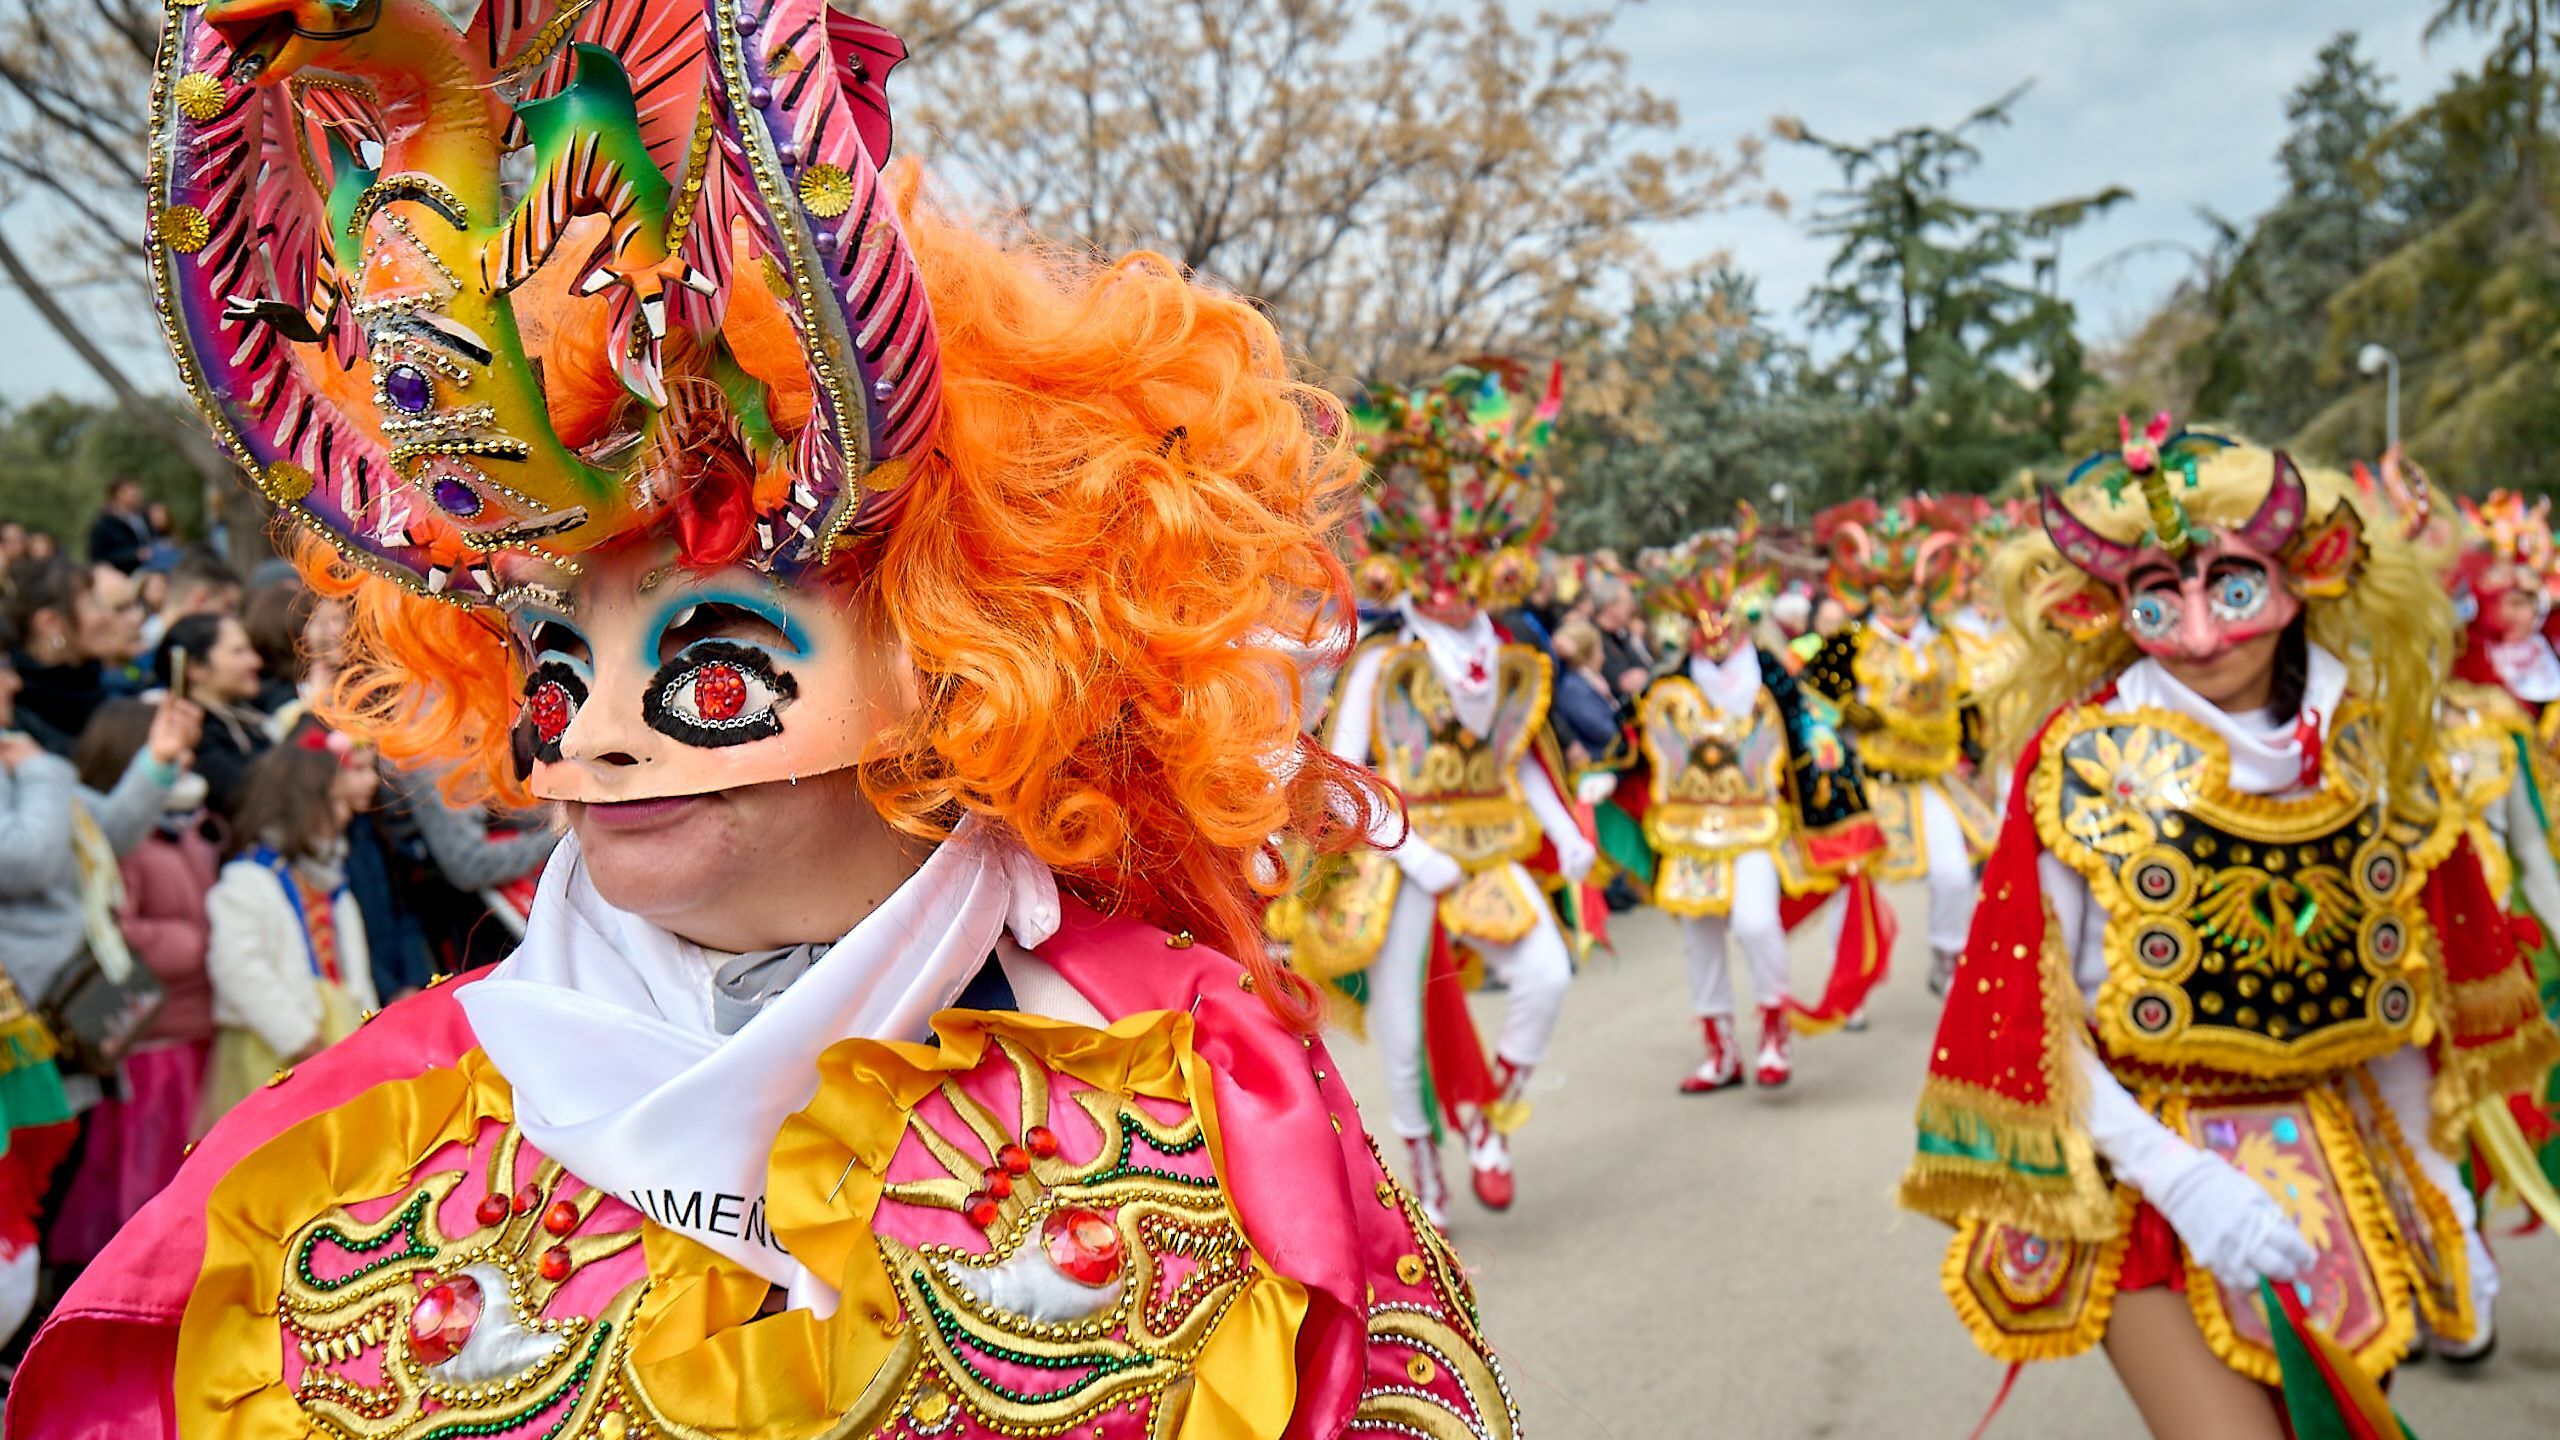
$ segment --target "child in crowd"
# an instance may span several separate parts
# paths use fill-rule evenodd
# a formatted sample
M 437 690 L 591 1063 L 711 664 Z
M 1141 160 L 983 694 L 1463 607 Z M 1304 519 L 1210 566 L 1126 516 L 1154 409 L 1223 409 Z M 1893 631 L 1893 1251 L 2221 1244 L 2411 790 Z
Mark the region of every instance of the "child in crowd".
M 210 945 L 208 956 L 216 1031 L 198 1128 L 204 1128 L 282 1068 L 290 1068 L 351 1032 L 377 1001 L 361 910 L 344 882 L 349 823 L 372 799 L 377 777 L 370 752 L 348 748 L 341 737 L 315 728 L 253 760 L 244 778 L 231 855 L 209 897 Z
M 211 989 L 206 970 L 208 935 L 207 900 L 221 862 L 218 847 L 208 833 L 204 780 L 188 772 L 167 792 L 157 824 L 120 862 L 123 897 L 114 920 L 131 953 L 151 971 L 163 988 L 162 1006 L 121 1067 L 121 1088 L 90 1110 L 84 1160 L 47 1238 L 47 1256 L 54 1264 L 86 1264 L 118 1229 L 176 1174 L 192 1135 L 212 1036 Z M 73 757 L 82 784 L 98 794 L 112 791 L 148 742 L 156 711 L 151 703 L 125 698 L 103 705 L 84 732 Z

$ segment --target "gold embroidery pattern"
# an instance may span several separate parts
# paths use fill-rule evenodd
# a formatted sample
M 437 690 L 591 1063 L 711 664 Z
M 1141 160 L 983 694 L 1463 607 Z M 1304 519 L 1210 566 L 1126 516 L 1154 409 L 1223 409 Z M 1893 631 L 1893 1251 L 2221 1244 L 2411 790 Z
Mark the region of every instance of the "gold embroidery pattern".
M 1961 697 L 1966 693 L 1965 664 L 1955 644 L 1942 632 L 1922 647 L 1905 644 L 1870 629 L 1862 631 L 1851 666 L 1860 695 L 1882 720 L 1881 728 L 1865 733 L 1859 740 L 1860 757 L 1878 779 L 1923 780 L 1947 775 L 1957 769 L 1961 759 Z
M 1176 1163 L 1209 1144 L 1195 1112 L 1171 1123 L 1099 1089 L 1078 1088 L 1069 1095 L 1105 1139 L 1094 1158 L 1079 1164 L 1025 1141 L 1054 1116 L 1050 1073 L 1014 1041 L 994 1042 L 1018 1077 L 1021 1124 L 1011 1125 L 952 1077 L 937 1088 L 967 1134 L 947 1135 L 917 1107 L 908 1111 L 904 1125 L 944 1175 L 887 1184 L 883 1200 L 966 1214 L 973 1206 L 992 1205 L 987 1250 L 906 1242 L 882 1230 L 873 1237 L 916 1343 L 892 1363 L 905 1372 L 874 1387 L 887 1403 L 851 1434 L 908 1422 L 920 1433 L 935 1433 L 962 1411 L 991 1432 L 1011 1436 L 1060 1435 L 1124 1404 L 1151 1407 L 1150 1436 L 1169 1437 L 1179 1428 L 1191 1368 L 1219 1322 L 1256 1279 L 1253 1256 L 1214 1172 Z M 1118 1257 L 1104 1286 L 1067 1280 L 1055 1266 L 1047 1232 L 1059 1223 L 1108 1226 L 1102 1252 Z M 998 1197 L 985 1156 L 1019 1164 Z
M 1463 724 L 1423 645 L 1416 643 L 1399 646 L 1381 663 L 1373 744 L 1378 770 L 1404 794 L 1413 831 L 1475 873 L 1536 854 L 1542 835 L 1516 778 L 1517 764 L 1526 756 L 1547 713 L 1551 681 L 1546 659 L 1527 646 L 1505 645 L 1495 656 L 1500 698 L 1488 736 L 1477 736 Z
M 2262 1077 L 2310 1077 L 2384 1053 L 2425 1034 L 2433 935 L 2421 901 L 2425 877 L 2458 839 L 2460 813 L 2448 805 L 2423 825 L 2383 809 L 2369 719 L 2353 704 L 2334 721 L 2320 790 L 2290 800 L 2245 794 L 2229 787 L 2227 753 L 2212 732 L 2186 716 L 2155 710 L 2115 714 L 2087 705 L 2054 722 L 2030 791 L 2044 845 L 2087 879 L 2107 921 L 2109 972 L 2095 1004 L 2100 1033 L 2111 1053 L 2166 1064 L 2197 1064 Z
M 521 1137 L 510 1124 L 490 1155 L 486 1194 L 501 1200 L 504 1216 L 460 1238 L 443 1235 L 437 1213 L 466 1176 L 457 1169 L 424 1176 L 376 1221 L 357 1221 L 345 1207 L 332 1208 L 288 1240 L 278 1319 L 291 1357 L 301 1363 L 291 1393 L 321 1431 L 350 1440 L 401 1440 L 511 1434 L 540 1415 L 553 1417 L 546 1433 L 563 1440 L 633 1435 L 625 1361 L 632 1318 L 649 1286 L 644 1278 L 624 1287 L 594 1316 L 547 1317 L 544 1313 L 570 1276 L 639 1242 L 639 1229 L 582 1236 L 573 1224 L 556 1233 L 544 1225 L 558 1205 L 582 1224 L 604 1197 L 545 1159 L 520 1190 L 516 1174 Z M 468 1346 L 450 1356 L 422 1355 L 412 1334 L 412 1315 L 433 1285 L 464 1283 L 477 1287 L 477 1317 Z

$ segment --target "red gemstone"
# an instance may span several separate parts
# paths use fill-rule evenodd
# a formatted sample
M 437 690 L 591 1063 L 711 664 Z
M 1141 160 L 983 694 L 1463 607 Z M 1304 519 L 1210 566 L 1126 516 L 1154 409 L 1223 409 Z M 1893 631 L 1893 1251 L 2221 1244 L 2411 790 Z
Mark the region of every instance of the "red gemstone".
M 545 1211 L 542 1222 L 545 1229 L 555 1236 L 568 1234 L 579 1225 L 581 1217 L 576 1205 L 566 1199 L 552 1203 Z
M 511 1211 L 508 1196 L 494 1193 L 484 1196 L 477 1205 L 475 1213 L 478 1223 L 484 1227 L 495 1226 L 505 1221 Z
M 983 1229 L 992 1229 L 999 1217 L 999 1206 L 994 1198 L 983 1192 L 972 1192 L 964 1202 L 963 1213 L 973 1223 Z
M 1030 1167 L 1030 1156 L 1020 1145 L 1008 1144 L 999 1149 L 996 1158 L 999 1166 L 1010 1175 L 1019 1176 L 1027 1174 Z
M 734 666 L 722 663 L 712 663 L 697 671 L 694 684 L 696 711 L 707 721 L 726 721 L 736 718 L 744 709 L 747 699 L 748 689 L 744 675 Z
M 538 1261 L 538 1272 L 544 1280 L 556 1283 L 566 1279 L 573 1268 L 572 1260 L 569 1252 L 565 1246 L 553 1246 L 543 1252 Z
M 539 1202 L 539 1196 L 534 1189 L 528 1188 L 516 1195 L 513 1200 L 513 1210 L 516 1215 L 530 1214 Z
M 572 719 L 572 703 L 567 689 L 557 681 L 547 681 L 535 689 L 526 701 L 526 712 L 533 724 L 538 737 L 545 743 L 557 741 Z
M 983 1173 L 982 1182 L 986 1193 L 999 1200 L 1009 1198 L 1014 1188 L 1012 1178 L 999 1169 L 990 1168 Z
M 1024 1138 L 1032 1155 L 1044 1159 L 1055 1157 L 1061 1148 L 1055 1132 L 1045 1126 L 1033 1126 L 1026 1133 Z
M 1115 1225 L 1095 1211 L 1079 1207 L 1052 1211 L 1042 1226 L 1042 1243 L 1053 1264 L 1064 1274 L 1087 1286 L 1099 1287 L 1108 1284 L 1120 1271 L 1123 1252 L 1121 1237 Z
M 469 1275 L 457 1275 L 426 1290 L 414 1304 L 408 1326 L 410 1352 L 421 1364 L 439 1366 L 461 1350 L 475 1328 L 482 1311 L 482 1287 Z

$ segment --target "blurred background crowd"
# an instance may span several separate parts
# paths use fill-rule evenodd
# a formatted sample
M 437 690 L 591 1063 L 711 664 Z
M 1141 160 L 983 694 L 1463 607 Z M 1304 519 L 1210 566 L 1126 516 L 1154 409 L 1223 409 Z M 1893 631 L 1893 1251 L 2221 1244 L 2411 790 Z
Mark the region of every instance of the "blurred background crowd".
M 16 995 L 0 999 L 0 1046 L 27 1046 L 96 977 L 100 950 L 116 948 L 158 993 L 149 1017 L 105 1064 L 67 1044 L 58 1056 L 72 1122 L 49 1132 L 66 1150 L 37 1206 L 48 1290 L 55 1289 L 173 1175 L 189 1144 L 247 1092 L 350 1032 L 376 1007 L 511 949 L 555 836 L 540 816 L 457 809 L 440 799 L 435 775 L 391 771 L 315 717 L 312 704 L 334 681 L 347 618 L 343 602 L 316 597 L 280 559 L 243 573 L 222 558 L 221 535 L 183 535 L 137 481 L 117 481 L 87 532 L 71 537 L 0 518 L 0 962 Z

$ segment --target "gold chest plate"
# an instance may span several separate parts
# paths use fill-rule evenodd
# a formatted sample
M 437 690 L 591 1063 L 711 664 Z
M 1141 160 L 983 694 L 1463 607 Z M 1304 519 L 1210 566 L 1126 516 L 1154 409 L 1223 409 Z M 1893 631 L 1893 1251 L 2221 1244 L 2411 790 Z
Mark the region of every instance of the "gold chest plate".
M 1860 754 L 1870 769 L 1883 776 L 1904 779 L 1931 779 L 1957 769 L 1961 756 L 1961 703 L 1966 691 L 1965 664 L 1955 643 L 1942 631 L 1923 646 L 1914 647 L 1871 628 L 1863 632 L 1851 666 L 1861 697 L 1878 713 L 1883 725 L 1860 738 Z
M 1498 696 L 1487 735 L 1477 735 L 1462 722 L 1448 692 L 1421 643 L 1396 647 L 1382 662 L 1376 697 L 1373 749 L 1379 772 L 1403 794 L 1414 831 L 1474 872 L 1536 854 L 1541 834 L 1515 773 L 1547 715 L 1551 681 L 1547 659 L 1526 645 L 1504 645 L 1495 655 Z
M 2449 805 L 2424 824 L 2387 811 L 2378 802 L 2381 768 L 2369 715 L 2351 700 L 2332 726 L 2320 789 L 2290 800 L 2246 794 L 2230 787 L 2228 751 L 2210 729 L 2182 714 L 2150 709 L 2117 714 L 2089 704 L 2064 714 L 2047 731 L 2031 792 L 2043 843 L 2087 880 L 2105 920 L 2108 973 L 2095 1006 L 2101 1035 L 2111 1052 L 2164 1065 L 2200 1065 L 2252 1075 L 2290 1079 L 2334 1070 L 2423 1039 L 2434 937 L 2421 901 L 2426 874 L 2450 852 L 2459 834 L 2459 813 Z
M 1651 772 L 1651 796 L 1644 823 L 1649 840 L 1661 850 L 1720 853 L 1770 846 L 1783 834 L 1782 801 L 1786 756 L 1783 722 L 1773 698 L 1765 688 L 1755 689 L 1751 711 L 1739 716 L 1719 712 L 1689 678 L 1673 677 L 1657 682 L 1646 692 L 1640 711 L 1640 732 Z

